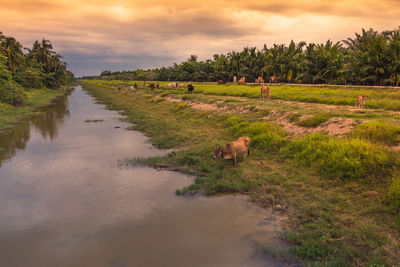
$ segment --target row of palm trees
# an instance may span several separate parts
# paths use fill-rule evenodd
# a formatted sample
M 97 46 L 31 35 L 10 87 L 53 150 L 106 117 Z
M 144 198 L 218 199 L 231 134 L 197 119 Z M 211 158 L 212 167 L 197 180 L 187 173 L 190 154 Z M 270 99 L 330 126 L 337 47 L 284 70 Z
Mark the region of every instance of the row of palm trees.
M 372 29 L 368 30 L 362 29 L 362 33 L 356 33 L 354 38 L 349 38 L 343 41 L 334 43 L 329 39 L 326 43 L 318 44 L 302 42 L 296 43 L 292 40 L 289 45 L 281 44 L 275 44 L 271 47 L 265 46 L 260 50 L 255 47 L 246 47 L 240 52 L 233 51 L 226 54 L 215 54 L 212 59 L 201 61 L 194 54 L 184 62 L 172 66 L 153 69 L 117 72 L 105 71 L 99 76 L 103 79 L 127 79 L 201 81 L 232 81 L 233 77 L 246 77 L 246 81 L 252 82 L 260 76 L 267 80 L 274 75 L 280 82 L 293 83 L 308 83 L 313 84 L 318 83 L 341 84 L 380 85 L 393 85 L 398 86 L 400 77 L 400 27 L 391 31 L 378 32 Z
M 73 78 L 73 74 L 67 70 L 66 63 L 61 61 L 62 57 L 51 49 L 53 49 L 51 42 L 49 40 L 35 41 L 31 49 L 23 47 L 14 37 L 6 36 L 0 32 L 0 53 L 5 59 L 5 66 L 10 73 L 11 71 L 12 78 L 20 85 L 27 88 L 42 88 L 40 87 L 56 88 L 68 82 Z M 23 52 L 25 49 L 26 53 Z

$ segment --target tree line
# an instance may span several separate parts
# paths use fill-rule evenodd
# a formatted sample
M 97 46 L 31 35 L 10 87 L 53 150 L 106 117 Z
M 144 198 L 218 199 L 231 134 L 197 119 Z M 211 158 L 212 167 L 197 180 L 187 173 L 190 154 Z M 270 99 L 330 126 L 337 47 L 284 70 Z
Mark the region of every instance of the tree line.
M 234 76 L 239 77 L 245 77 L 247 82 L 254 82 L 256 78 L 261 77 L 266 81 L 273 79 L 281 82 L 315 84 L 323 83 L 330 84 L 385 85 L 398 86 L 400 77 L 400 27 L 394 30 L 378 32 L 372 29 L 367 30 L 363 29 L 361 33 L 356 33 L 354 38 L 348 38 L 342 41 L 334 43 L 330 40 L 320 44 L 302 42 L 296 43 L 292 40 L 289 45 L 281 44 L 275 44 L 271 47 L 265 46 L 260 50 L 255 47 L 246 47 L 240 52 L 233 51 L 226 54 L 216 54 L 211 58 L 200 62 L 195 54 L 179 64 L 175 63 L 171 66 L 146 70 L 139 69 L 132 71 L 103 71 L 100 76 L 84 77 L 90 78 L 132 80 L 189 81 L 206 82 L 225 81 L 232 81 Z
M 66 63 L 62 61 L 62 57 L 54 51 L 50 41 L 43 39 L 41 42 L 37 41 L 34 42 L 32 48 L 24 48 L 14 37 L 6 36 L 0 31 L 0 102 L 14 105 L 20 105 L 24 104 L 26 98 L 25 93 L 27 89 L 48 87 L 47 88 L 55 89 L 73 80 L 74 76 L 67 68 Z

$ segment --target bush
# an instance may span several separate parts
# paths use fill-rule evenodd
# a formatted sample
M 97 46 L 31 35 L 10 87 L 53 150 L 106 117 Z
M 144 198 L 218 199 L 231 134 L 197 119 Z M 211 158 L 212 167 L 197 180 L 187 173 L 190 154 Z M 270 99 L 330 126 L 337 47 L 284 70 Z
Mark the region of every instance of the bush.
M 395 145 L 399 142 L 398 137 L 400 133 L 400 128 L 396 125 L 388 123 L 383 121 L 374 120 L 362 124 L 356 127 L 350 134 L 351 137 L 363 139 L 373 142 L 378 142 L 383 143 L 387 145 Z
M 294 157 L 303 163 L 311 166 L 315 166 L 322 175 L 329 178 L 339 178 L 343 180 L 357 180 L 364 179 L 370 176 L 377 177 L 384 177 L 391 173 L 393 167 L 396 162 L 396 158 L 392 152 L 379 145 L 370 143 L 364 140 L 358 139 L 343 139 L 328 137 L 322 134 L 313 134 L 307 137 L 299 139 L 295 141 L 285 149 L 285 152 Z
M 25 101 L 26 97 L 22 87 L 12 79 L 12 77 L 11 72 L 7 70 L 5 63 L 6 62 L 6 58 L 5 57 L 0 55 L 0 102 L 16 106 L 17 105 L 22 105 Z
M 14 79 L 22 86 L 25 88 L 40 88 L 44 86 L 44 84 L 43 75 L 40 69 L 31 67 L 28 67 L 22 71 L 18 72 L 14 75 Z
M 400 178 L 394 178 L 388 192 L 388 199 L 391 206 L 394 210 L 395 212 L 400 213 Z

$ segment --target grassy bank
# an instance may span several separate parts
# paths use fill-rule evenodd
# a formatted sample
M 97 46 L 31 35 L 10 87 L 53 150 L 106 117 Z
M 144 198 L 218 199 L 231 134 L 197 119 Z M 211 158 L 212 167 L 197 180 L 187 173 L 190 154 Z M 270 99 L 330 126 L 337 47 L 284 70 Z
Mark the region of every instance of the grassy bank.
M 26 92 L 27 97 L 26 104 L 22 106 L 16 107 L 6 104 L 0 103 L 0 132 L 11 128 L 22 120 L 31 115 L 38 107 L 48 105 L 57 97 L 62 95 L 72 86 L 65 86 L 58 90 L 44 89 L 33 89 Z
M 399 200 L 398 172 L 399 168 L 398 153 L 387 148 L 386 143 L 391 143 L 397 131 L 383 125 L 368 125 L 358 128 L 356 133 L 345 138 L 330 137 L 323 134 L 317 134 L 296 138 L 274 123 L 262 120 L 268 111 L 250 107 L 248 112 L 238 113 L 230 113 L 195 109 L 183 102 L 170 102 L 165 99 L 171 93 L 178 93 L 188 99 L 196 96 L 175 92 L 159 90 L 139 90 L 135 93 L 124 92 L 112 87 L 116 82 L 82 81 L 84 89 L 111 108 L 121 111 L 134 124 L 134 128 L 147 133 L 152 143 L 161 148 L 185 148 L 163 157 L 140 159 L 127 159 L 126 164 L 146 164 L 159 167 L 173 168 L 196 176 L 195 183 L 189 187 L 177 190 L 177 194 L 235 192 L 246 193 L 261 206 L 271 206 L 278 212 L 283 212 L 288 215 L 287 230 L 282 236 L 291 244 L 293 254 L 306 265 L 355 266 L 372 265 L 398 265 L 400 261 L 399 227 L 400 223 L 397 207 Z M 242 135 L 248 135 L 252 138 L 251 156 L 234 167 L 232 162 L 219 160 L 215 161 L 211 158 L 216 144 L 223 144 Z M 388 128 L 388 134 L 383 136 L 371 134 L 366 138 L 359 138 L 361 132 L 375 132 L 377 126 Z M 237 104 L 231 100 L 222 104 Z
M 383 109 L 400 111 L 400 94 L 398 89 L 388 88 L 373 89 L 369 88 L 351 87 L 313 87 L 285 85 L 270 85 L 272 99 L 277 99 L 289 101 L 293 101 L 311 103 L 318 103 L 336 105 L 355 106 L 357 96 L 368 95 L 365 106 L 366 108 Z M 240 85 L 226 84 L 222 85 L 195 83 L 194 94 L 201 94 L 223 96 L 236 96 L 254 98 L 260 98 L 260 89 L 261 85 Z M 134 81 L 125 82 L 121 81 L 96 81 L 99 83 L 110 86 L 119 84 L 129 86 L 134 84 Z M 165 87 L 170 82 L 160 82 L 160 87 Z M 173 90 L 181 93 L 187 90 L 185 88 Z M 139 85 L 143 84 L 140 80 L 135 82 Z

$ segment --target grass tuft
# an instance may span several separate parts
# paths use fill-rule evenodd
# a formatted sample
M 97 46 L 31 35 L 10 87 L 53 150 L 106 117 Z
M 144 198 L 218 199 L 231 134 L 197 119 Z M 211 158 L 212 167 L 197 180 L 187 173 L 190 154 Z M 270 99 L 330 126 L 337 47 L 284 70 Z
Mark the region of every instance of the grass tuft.
M 322 134 L 312 134 L 312 135 L 296 140 L 284 150 L 301 162 L 311 166 L 315 166 L 321 175 L 330 178 L 338 178 L 344 180 L 362 180 L 371 177 L 382 178 L 388 175 L 392 170 L 396 161 L 394 153 L 377 144 L 372 144 L 364 140 L 358 139 L 343 139 L 328 137 Z
M 330 115 L 326 113 L 320 113 L 322 114 L 318 114 L 306 119 L 298 121 L 296 124 L 303 127 L 317 127 L 321 124 L 327 121 L 330 117 Z M 289 119 L 290 121 L 290 118 Z
M 399 214 L 400 214 L 400 178 L 393 178 L 387 195 L 390 205 L 395 212 Z
M 356 127 L 350 134 L 351 137 L 356 138 L 367 140 L 376 143 L 382 143 L 388 145 L 397 145 L 399 142 L 400 127 L 396 125 L 383 121 L 373 120 L 362 124 Z

